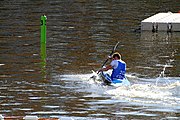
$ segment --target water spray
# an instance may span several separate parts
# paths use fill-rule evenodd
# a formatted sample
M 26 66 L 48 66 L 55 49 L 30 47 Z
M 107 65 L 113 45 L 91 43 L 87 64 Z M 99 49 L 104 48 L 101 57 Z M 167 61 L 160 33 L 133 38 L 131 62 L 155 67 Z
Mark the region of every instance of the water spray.
M 169 59 L 165 65 L 164 65 L 163 69 L 160 74 L 157 80 L 156 81 L 156 86 L 157 86 L 159 78 L 165 78 L 166 77 L 165 72 L 167 67 L 172 66 L 171 64 L 174 60 L 175 59 L 170 59 L 170 61 Z M 175 50 L 171 53 L 170 58 L 174 57 L 176 52 L 178 51 L 176 50 Z M 168 85 L 169 85 L 167 82 L 165 83 Z M 170 83 L 169 79 L 168 82 Z

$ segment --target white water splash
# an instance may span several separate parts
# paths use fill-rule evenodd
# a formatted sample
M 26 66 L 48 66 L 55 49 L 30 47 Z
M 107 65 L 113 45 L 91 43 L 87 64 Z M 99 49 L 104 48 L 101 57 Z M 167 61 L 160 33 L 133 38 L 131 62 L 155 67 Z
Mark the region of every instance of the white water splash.
M 113 95 L 114 98 L 119 99 L 124 99 L 133 102 L 135 102 L 147 104 L 157 104 L 174 105 L 179 105 L 180 103 L 180 98 L 178 95 L 178 91 L 180 88 L 180 84 L 178 81 L 174 83 L 169 85 L 170 86 L 156 86 L 149 84 L 135 84 L 129 87 L 121 87 L 111 90 L 107 91 L 108 94 Z
M 90 80 L 88 79 L 94 74 L 80 74 L 76 75 L 65 75 L 61 76 L 61 79 L 64 80 L 73 80 L 78 81 L 80 80 L 83 84 L 80 85 L 83 86 L 84 83 L 86 87 L 87 88 L 83 88 L 84 90 L 89 92 L 91 91 L 93 95 L 96 94 L 96 95 L 105 93 L 112 96 L 115 99 L 122 101 L 128 101 L 132 103 L 139 104 L 150 105 L 155 104 L 162 105 L 179 106 L 180 102 L 180 96 L 179 92 L 180 88 L 180 79 L 179 77 L 175 78 L 171 77 L 165 77 L 161 78 L 159 77 L 156 79 L 151 79 L 150 81 L 148 80 L 150 79 L 142 79 L 145 81 L 149 81 L 148 83 L 147 82 L 138 84 L 134 84 L 128 87 L 124 86 L 116 88 L 109 87 L 108 89 L 108 86 L 103 86 L 100 84 L 101 82 Z M 157 87 L 157 85 L 153 83 L 153 81 L 155 82 L 157 81 L 157 79 L 164 82 L 163 83 L 159 83 Z M 171 83 L 167 83 L 167 81 L 171 81 Z M 128 78 L 131 79 L 131 78 L 132 77 Z M 168 84 L 163 84 L 166 83 Z M 88 86 L 86 85 L 89 84 Z
M 156 86 L 157 86 L 160 79 L 162 78 L 166 78 L 166 73 L 165 75 L 166 68 L 171 67 L 173 67 L 172 62 L 174 62 L 174 57 L 177 52 L 177 50 L 174 50 L 171 54 L 171 55 L 167 57 L 171 59 L 167 60 L 167 63 L 164 65 L 158 64 L 155 66 L 163 66 L 163 68 L 160 74 L 159 75 L 159 76 L 156 80 Z M 166 82 L 166 85 L 169 85 L 170 83 L 170 82 L 167 78 L 165 82 Z

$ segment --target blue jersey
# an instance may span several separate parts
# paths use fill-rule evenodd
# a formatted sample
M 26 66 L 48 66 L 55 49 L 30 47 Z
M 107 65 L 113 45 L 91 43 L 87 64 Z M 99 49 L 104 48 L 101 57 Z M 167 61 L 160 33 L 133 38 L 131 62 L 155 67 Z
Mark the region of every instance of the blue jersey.
M 112 75 L 111 73 L 111 77 L 112 81 L 114 79 L 124 79 L 125 78 L 126 68 L 126 63 L 124 61 L 120 60 L 114 60 L 111 62 L 111 66 L 113 67 Z

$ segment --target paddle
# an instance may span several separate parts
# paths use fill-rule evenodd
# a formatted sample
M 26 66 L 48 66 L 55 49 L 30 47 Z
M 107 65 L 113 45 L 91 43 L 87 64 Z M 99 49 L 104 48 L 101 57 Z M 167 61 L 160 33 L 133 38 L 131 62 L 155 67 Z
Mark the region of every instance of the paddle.
M 108 55 L 110 56 L 114 53 L 119 43 L 118 41 L 115 46 L 113 48 L 110 54 Z M 106 60 L 101 67 L 102 67 L 107 63 L 109 59 L 107 58 Z
M 115 46 L 113 48 L 110 54 L 108 55 L 110 56 L 114 53 L 119 43 L 118 41 Z M 98 75 L 98 73 L 93 71 L 92 69 L 93 75 L 93 76 L 89 78 L 91 78 L 95 79 Z M 105 59 L 107 60 L 103 63 L 102 67 L 107 63 L 109 59 Z

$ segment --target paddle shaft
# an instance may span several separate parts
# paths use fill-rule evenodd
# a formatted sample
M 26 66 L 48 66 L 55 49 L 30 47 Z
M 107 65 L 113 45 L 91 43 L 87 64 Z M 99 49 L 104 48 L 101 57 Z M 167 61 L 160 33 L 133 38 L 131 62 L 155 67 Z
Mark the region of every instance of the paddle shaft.
M 115 46 L 113 48 L 109 56 L 111 56 L 115 51 L 119 43 L 118 41 Z M 109 59 L 106 59 L 106 60 L 101 67 L 102 67 L 107 63 Z

